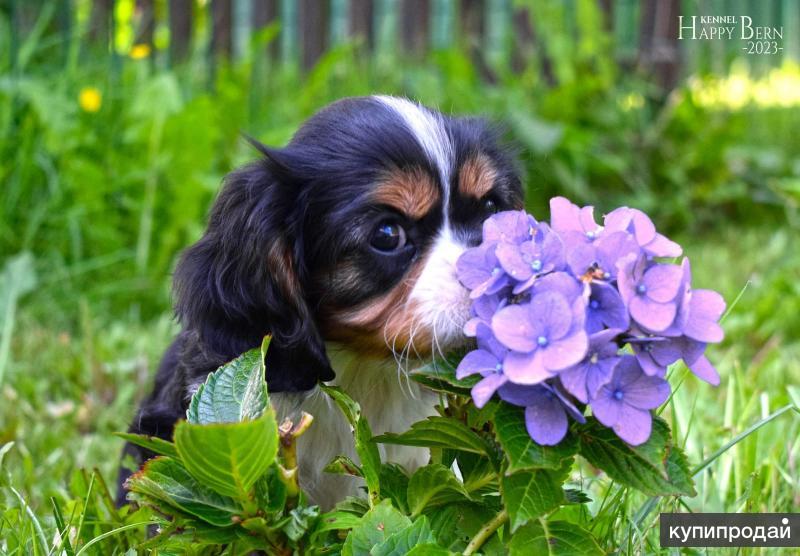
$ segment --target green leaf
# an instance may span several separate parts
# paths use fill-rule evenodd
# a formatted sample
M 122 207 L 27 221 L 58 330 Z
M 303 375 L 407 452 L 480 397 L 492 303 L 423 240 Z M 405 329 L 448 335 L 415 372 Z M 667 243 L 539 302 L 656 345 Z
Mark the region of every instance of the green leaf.
M 569 522 L 561 521 L 545 522 L 538 520 L 529 523 L 521 528 L 512 536 L 507 546 L 510 556 L 546 555 L 551 556 L 599 556 L 605 554 L 591 534 L 577 525 Z
M 458 352 L 448 355 L 448 359 L 438 359 L 411 372 L 410 376 L 414 380 L 433 390 L 448 393 L 469 397 L 471 388 L 480 380 L 480 376 L 470 376 L 463 379 L 456 378 L 455 370 L 464 354 L 465 353 Z
M 241 514 L 243 510 L 236 500 L 219 494 L 193 478 L 176 459 L 161 456 L 148 460 L 140 471 L 131 476 L 127 482 L 127 487 L 133 492 L 156 504 L 160 502 L 194 516 L 206 522 L 219 527 L 225 527 L 233 524 L 232 517 Z
M 353 428 L 355 437 L 355 447 L 361 464 L 360 468 L 369 492 L 369 498 L 371 502 L 378 501 L 380 494 L 380 471 L 381 465 L 380 454 L 369 425 L 366 419 L 362 417 L 359 404 L 337 387 L 333 386 L 322 385 L 321 387 L 334 401 L 338 405 Z
M 269 337 L 266 337 L 260 349 L 251 349 L 209 375 L 205 383 L 201 385 L 193 396 L 187 411 L 187 422 L 194 424 L 231 423 L 255 419 L 263 413 L 269 405 L 267 390 L 265 379 L 264 354 L 269 344 Z
M 373 547 L 370 552 L 370 556 L 404 556 L 415 546 L 432 543 L 435 545 L 436 540 L 432 532 L 428 521 L 425 516 L 421 516 L 410 526 L 389 536 L 386 540 Z
M 578 440 L 575 435 L 570 433 L 558 444 L 554 446 L 542 446 L 532 440 L 526 428 L 523 408 L 502 403 L 495 413 L 495 433 L 497 440 L 501 445 L 509 460 L 508 472 L 513 473 L 520 470 L 541 469 L 558 469 L 565 460 L 573 456 L 578 451 Z
M 409 513 L 407 498 L 407 494 L 409 478 L 405 471 L 400 465 L 392 463 L 386 463 L 381 466 L 380 478 L 381 492 L 381 497 L 390 499 L 394 507 L 405 513 Z
M 556 477 L 554 472 L 542 470 L 523 471 L 501 478 L 501 494 L 509 514 L 509 518 L 512 533 L 528 521 L 541 516 L 565 503 L 565 498 L 561 482 Z
M 470 500 L 469 493 L 465 490 L 464 486 L 454 474 L 452 470 L 440 464 L 430 464 L 418 469 L 412 476 L 408 484 L 407 498 L 410 512 L 412 516 L 417 516 L 427 507 L 455 501 Z
M 424 513 L 429 520 L 432 530 L 439 544 L 450 547 L 460 536 L 460 532 L 458 526 L 462 518 L 461 504 L 451 504 L 432 508 Z M 468 538 L 465 534 L 463 538 Z
M 177 451 L 173 443 L 158 437 L 131 433 L 113 433 L 117 436 L 131 443 L 145 448 L 157 454 L 171 457 L 177 459 L 179 458 Z
M 463 478 L 464 488 L 470 493 L 478 493 L 492 490 L 496 491 L 497 485 L 497 473 L 491 462 L 487 457 L 468 452 L 460 452 L 457 458 L 457 464 Z
M 390 505 L 390 501 L 385 500 L 374 507 L 361 518 L 359 525 L 353 528 L 348 535 L 342 548 L 342 556 L 367 556 L 373 547 L 381 543 L 393 534 L 411 526 L 411 520 Z
M 456 553 L 431 543 L 425 543 L 427 544 L 418 545 L 414 547 L 406 553 L 406 556 L 451 556 L 456 554 Z
M 380 443 L 427 447 L 448 448 L 456 450 L 485 454 L 489 451 L 486 442 L 472 430 L 458 420 L 452 418 L 435 416 L 413 424 L 410 430 L 400 434 L 390 433 L 375 437 L 375 441 Z
M 316 524 L 320 514 L 318 506 L 307 506 L 293 509 L 290 513 L 290 518 L 283 528 L 283 530 L 289 539 L 296 542 L 302 538 L 308 530 Z
M 362 469 L 348 457 L 344 455 L 339 455 L 326 465 L 323 471 L 327 473 L 363 477 Z
M 668 425 L 660 418 L 654 416 L 651 437 L 647 442 L 639 446 L 630 446 L 616 436 L 613 430 L 603 426 L 594 419 L 588 419 L 586 424 L 579 427 L 580 453 L 593 465 L 603 470 L 614 480 L 637 489 L 649 495 L 695 495 L 694 485 L 684 455 L 680 449 L 672 444 Z
M 197 480 L 223 495 L 241 499 L 247 499 L 255 482 L 265 473 L 276 457 L 278 442 L 278 432 L 273 413 L 270 409 L 260 417 L 254 420 L 237 423 L 202 425 L 180 422 L 175 429 L 175 444 L 182 461 L 191 475 Z
M 347 511 L 335 510 L 321 515 L 317 521 L 311 537 L 311 544 L 317 544 L 319 537 L 325 533 L 332 531 L 352 529 L 361 522 L 362 517 Z
M 254 486 L 255 500 L 259 509 L 268 514 L 277 514 L 283 511 L 287 496 L 287 484 L 280 478 L 277 466 L 270 466 L 267 470 L 256 482 Z

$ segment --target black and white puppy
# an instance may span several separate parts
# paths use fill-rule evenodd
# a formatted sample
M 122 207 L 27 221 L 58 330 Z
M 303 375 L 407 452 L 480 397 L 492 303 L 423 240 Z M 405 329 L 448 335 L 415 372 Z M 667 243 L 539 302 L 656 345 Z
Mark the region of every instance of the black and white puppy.
M 404 376 L 410 365 L 464 342 L 462 328 L 470 314 L 468 292 L 458 283 L 454 265 L 462 251 L 480 242 L 482 222 L 494 211 L 522 208 L 521 184 L 510 156 L 499 144 L 497 134 L 481 119 L 449 117 L 403 98 L 376 96 L 340 100 L 308 119 L 284 149 L 257 146 L 265 157 L 229 175 L 214 205 L 205 235 L 184 253 L 175 272 L 176 312 L 183 329 L 160 364 L 153 393 L 143 402 L 130 431 L 170 438 L 176 421 L 183 418 L 191 393 L 219 366 L 258 344 L 266 333 L 273 337 L 266 359 L 268 389 L 281 419 L 304 410 L 315 416 L 314 424 L 298 445 L 301 483 L 313 501 L 327 508 L 359 487 L 353 478 L 322 473 L 322 468 L 338 453 L 354 456 L 352 432 L 337 410 L 316 386 L 321 381 L 338 384 L 358 401 L 374 432 L 401 431 L 433 412 L 436 397 L 418 387 Z M 424 449 L 386 446 L 382 455 L 388 460 L 412 467 L 424 464 Z M 125 451 L 141 461 L 152 455 L 128 444 Z M 121 472 L 120 486 L 129 472 Z

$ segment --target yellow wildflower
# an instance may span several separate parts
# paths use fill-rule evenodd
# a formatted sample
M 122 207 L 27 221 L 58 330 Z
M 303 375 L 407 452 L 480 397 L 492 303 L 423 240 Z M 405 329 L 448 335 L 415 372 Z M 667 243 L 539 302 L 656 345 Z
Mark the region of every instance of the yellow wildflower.
M 80 91 L 78 100 L 80 107 L 86 112 L 94 113 L 99 111 L 102 104 L 102 94 L 96 87 L 85 87 Z
M 147 44 L 135 44 L 131 49 L 129 53 L 130 58 L 137 60 L 143 59 L 149 56 L 151 52 L 151 47 Z

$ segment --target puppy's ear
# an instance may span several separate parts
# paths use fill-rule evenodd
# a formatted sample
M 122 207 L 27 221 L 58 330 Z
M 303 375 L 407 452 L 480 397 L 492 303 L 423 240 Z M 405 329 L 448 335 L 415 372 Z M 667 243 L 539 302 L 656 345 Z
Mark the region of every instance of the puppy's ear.
M 302 238 L 297 237 L 300 227 L 292 213 L 297 210 L 297 184 L 288 184 L 284 178 L 289 170 L 279 159 L 280 153 L 261 147 L 262 152 L 270 157 L 265 160 L 245 167 L 229 175 L 212 209 L 207 230 L 203 237 L 185 252 L 176 269 L 174 283 L 177 316 L 185 328 L 198 334 L 205 349 L 228 359 L 259 345 L 263 336 L 271 333 L 273 337 L 266 360 L 267 378 L 271 392 L 310 390 L 319 380 L 330 380 L 334 377 L 321 336 L 305 299 L 305 266 L 302 262 Z

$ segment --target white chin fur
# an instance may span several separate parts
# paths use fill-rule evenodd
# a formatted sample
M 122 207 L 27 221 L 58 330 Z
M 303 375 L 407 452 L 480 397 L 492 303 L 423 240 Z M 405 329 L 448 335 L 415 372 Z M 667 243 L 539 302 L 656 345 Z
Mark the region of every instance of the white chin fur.
M 434 355 L 442 355 L 445 350 L 462 344 L 465 340 L 463 327 L 469 317 L 470 305 L 469 292 L 458 280 L 456 272 L 456 261 L 467 248 L 454 239 L 448 228 L 444 228 L 430 252 L 424 267 L 410 295 L 418 321 L 432 331 Z

